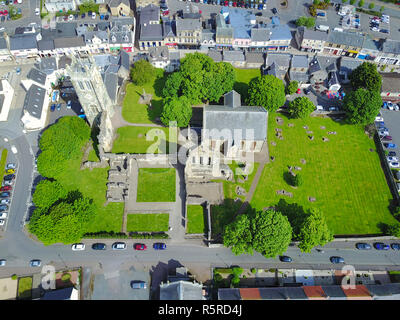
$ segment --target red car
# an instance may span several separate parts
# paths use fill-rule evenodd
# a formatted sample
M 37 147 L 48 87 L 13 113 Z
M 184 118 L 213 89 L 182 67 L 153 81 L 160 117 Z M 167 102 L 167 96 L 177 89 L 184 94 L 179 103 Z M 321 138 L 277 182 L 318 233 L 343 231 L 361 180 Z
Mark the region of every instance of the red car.
M 3 16 L 4 14 L 4 12 L 2 11 L 0 11 L 0 16 Z
M 7 185 L 0 188 L 1 193 L 2 192 L 4 191 L 8 191 L 12 190 L 12 186 Z
M 301 93 L 301 89 L 299 87 L 297 90 L 297 94 L 300 94 Z
M 142 251 L 147 249 L 147 246 L 144 244 L 138 243 L 134 245 L 134 249 L 137 250 L 138 250 Z
M 6 15 L 4 16 L 8 15 L 8 10 L 4 10 L 3 13 L 3 15 Z
M 237 3 L 235 2 L 233 2 L 233 7 L 237 7 Z
M 225 1 L 224 4 L 224 6 L 228 6 L 229 2 L 227 1 Z
M 169 10 L 162 12 L 163 17 L 164 16 L 167 16 L 169 14 Z

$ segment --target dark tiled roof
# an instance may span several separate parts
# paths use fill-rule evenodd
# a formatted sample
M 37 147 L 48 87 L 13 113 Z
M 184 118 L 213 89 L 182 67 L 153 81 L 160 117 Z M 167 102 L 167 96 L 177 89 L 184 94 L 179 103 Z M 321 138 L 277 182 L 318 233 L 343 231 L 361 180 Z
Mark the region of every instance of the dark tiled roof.
M 218 290 L 218 300 L 241 300 L 241 297 L 240 292 L 238 288 L 221 288 L 219 289 Z
M 24 110 L 26 111 L 33 117 L 40 119 L 41 117 L 43 106 L 44 101 L 46 94 L 46 90 L 34 84 L 33 83 L 26 94 L 24 102 Z
M 47 75 L 43 72 L 42 72 L 35 68 L 32 68 L 29 72 L 27 76 L 27 78 L 32 80 L 42 85 L 44 85 L 45 84 Z

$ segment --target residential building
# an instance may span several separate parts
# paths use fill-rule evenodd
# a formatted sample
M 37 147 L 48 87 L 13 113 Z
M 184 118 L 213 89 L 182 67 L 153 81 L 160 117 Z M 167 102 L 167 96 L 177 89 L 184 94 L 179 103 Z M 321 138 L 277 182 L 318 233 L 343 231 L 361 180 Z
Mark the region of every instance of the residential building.
M 326 32 L 318 31 L 311 30 L 304 27 L 299 27 L 295 34 L 295 38 L 298 49 L 302 51 L 312 52 L 319 53 L 323 51 L 325 42 L 328 36 Z
M 231 51 L 227 51 L 227 50 L 223 52 L 223 61 L 231 64 L 235 67 L 239 68 L 241 67 L 245 67 L 246 63 L 244 52 L 240 50 Z
M 232 46 L 235 48 L 248 48 L 251 43 L 251 30 L 256 23 L 256 18 L 254 14 L 250 11 L 243 10 L 236 8 L 222 7 L 221 11 L 222 15 L 227 22 L 228 20 L 230 25 L 233 29 L 233 33 Z
M 372 39 L 368 34 L 364 36 L 362 47 L 357 56 L 358 59 L 361 59 L 369 61 L 375 61 L 378 56 L 379 56 L 380 50 L 380 44 L 377 40 Z
M 163 21 L 162 29 L 163 35 L 163 45 L 167 46 L 168 48 L 175 49 L 178 47 L 177 39 L 176 34 L 176 22 L 175 20 L 171 20 L 168 18 L 164 18 Z
M 160 0 L 135 0 L 136 8 L 137 11 L 139 12 L 145 7 L 152 4 L 152 5 L 159 6 L 160 4 Z
M 332 72 L 337 72 L 337 66 L 336 68 L 337 59 L 328 57 L 320 56 L 315 56 L 311 61 L 309 67 L 310 83 L 313 85 L 317 85 L 319 84 L 324 85 L 328 79 L 329 74 Z
M 242 106 L 240 94 L 233 90 L 224 95 L 224 105 L 210 105 L 204 106 L 201 136 L 201 145 L 193 150 L 189 153 L 185 168 L 185 174 L 188 179 L 195 178 L 204 179 L 227 178 L 232 177 L 232 172 L 226 163 L 233 160 L 238 161 L 246 159 L 253 154 L 261 151 L 267 139 L 267 123 L 268 113 L 264 108 L 255 106 Z
M 271 33 L 271 29 L 269 28 L 263 27 L 260 27 L 256 28 L 252 28 L 251 31 L 251 41 L 249 50 L 252 51 L 266 51 L 268 47 Z
M 37 38 L 37 34 L 26 33 L 28 34 L 16 34 L 9 37 L 9 42 L 10 52 L 16 59 L 35 58 L 37 57 L 38 53 Z
M 221 49 L 227 49 L 232 48 L 232 45 L 234 37 L 233 35 L 234 33 L 232 26 L 226 23 L 224 15 L 220 14 L 219 13 L 216 17 L 216 48 Z
M 155 5 L 151 4 L 141 9 L 139 17 L 140 16 L 139 20 L 140 24 L 145 26 L 151 24 L 160 24 L 160 8 Z
M 209 50 L 207 54 L 210 58 L 212 58 L 214 62 L 222 62 L 223 58 L 223 52 L 218 50 Z
M 0 37 L 0 62 L 7 61 L 8 61 L 12 60 L 12 56 L 8 47 L 7 40 L 6 38 L 2 37 Z
M 185 7 L 182 11 L 181 14 L 183 19 L 188 19 L 186 18 L 195 19 L 200 19 L 201 17 L 201 13 L 198 6 L 196 6 L 191 3 Z
M 164 37 L 163 36 L 163 30 L 162 25 L 158 24 L 150 24 L 146 26 L 142 25 L 140 26 L 139 45 L 140 50 L 147 50 L 151 47 L 155 47 L 162 46 Z
M 289 80 L 292 81 L 297 81 L 300 83 L 298 84 L 307 83 L 309 80 L 308 69 L 309 67 L 308 56 L 306 55 L 294 55 L 291 60 L 291 63 L 289 73 Z
M 215 48 L 216 44 L 216 40 L 215 39 L 216 35 L 215 30 L 209 29 L 203 29 L 201 35 L 201 49 L 206 50 L 211 48 Z
M 383 100 L 388 101 L 396 102 L 396 103 L 400 101 L 400 74 L 398 73 L 391 72 L 389 73 L 381 73 L 382 77 L 381 96 Z
M 267 49 L 270 51 L 286 51 L 290 48 L 292 39 L 292 35 L 290 30 L 287 24 L 283 24 L 285 25 L 273 25 L 271 29 L 271 32 Z
M 287 54 L 272 53 L 268 53 L 266 59 L 266 64 L 264 68 L 263 69 L 263 74 L 267 74 L 272 75 L 282 80 L 285 80 L 286 78 L 287 73 L 290 67 L 291 55 Z
M 364 36 L 360 34 L 352 32 L 331 31 L 328 35 L 327 39 L 325 42 L 323 53 L 328 54 L 339 55 L 351 57 L 355 57 L 358 55 L 362 48 L 364 40 Z
M 348 83 L 350 82 L 349 77 L 350 73 L 356 68 L 364 62 L 359 60 L 349 58 L 341 57 L 340 59 L 339 66 L 340 64 L 339 73 L 339 80 L 344 84 Z
M 116 17 L 123 16 L 133 16 L 133 12 L 131 8 L 130 9 L 130 4 L 129 0 L 110 0 L 108 4 L 108 6 L 110 10 L 112 16 L 118 16 Z
M 202 27 L 200 19 L 188 19 L 176 18 L 176 32 L 178 47 L 183 48 L 199 48 L 201 41 Z
M 130 17 L 126 18 L 115 20 L 111 23 L 110 28 L 108 40 L 109 40 L 109 48 L 111 52 L 117 52 L 120 50 L 124 50 L 127 52 L 134 52 L 134 28 L 132 27 L 135 23 L 135 17 Z
M 169 51 L 168 47 L 164 46 L 159 47 L 155 47 L 149 48 L 148 57 L 149 62 L 156 68 L 161 68 L 168 72 L 172 72 L 178 69 L 180 64 L 180 55 L 179 51 Z
M 246 68 L 261 68 L 265 63 L 264 53 L 260 52 L 245 52 L 245 58 Z
M 47 0 L 43 3 L 47 11 L 50 12 L 54 13 L 62 11 L 66 12 L 72 10 L 70 11 L 75 11 L 77 8 L 77 4 L 75 0 Z
M 390 65 L 388 66 L 400 65 L 400 41 L 393 40 L 389 39 L 386 39 L 381 46 L 381 50 L 375 60 L 379 65 Z

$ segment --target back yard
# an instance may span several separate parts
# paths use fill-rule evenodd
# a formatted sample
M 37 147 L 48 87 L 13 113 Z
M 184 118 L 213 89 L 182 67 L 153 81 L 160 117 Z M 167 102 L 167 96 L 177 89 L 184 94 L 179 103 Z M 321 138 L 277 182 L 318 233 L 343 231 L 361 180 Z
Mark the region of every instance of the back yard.
M 369 234 L 382 233 L 378 225 L 382 223 L 392 224 L 396 222 L 388 208 L 392 197 L 380 164 L 379 156 L 375 149 L 374 141 L 365 134 L 363 128 L 358 126 L 341 124 L 328 118 L 290 119 L 281 114 L 269 114 L 268 137 L 269 155 L 275 157 L 274 161 L 266 164 L 251 203 L 252 207 L 261 210 L 265 207 L 276 205 L 282 198 L 288 203 L 295 203 L 306 209 L 313 207 L 320 208 L 326 216 L 328 224 L 336 235 L 345 234 Z M 296 189 L 292 187 L 285 181 L 284 176 L 290 166 L 296 166 L 302 168 L 300 172 L 305 183 Z M 276 194 L 279 189 L 292 193 L 293 197 Z M 282 130 L 282 140 L 275 137 L 277 127 Z M 283 124 L 278 125 L 276 119 L 277 115 L 283 119 Z M 315 198 L 313 202 L 309 201 L 309 197 Z M 323 138 L 329 140 L 324 143 Z

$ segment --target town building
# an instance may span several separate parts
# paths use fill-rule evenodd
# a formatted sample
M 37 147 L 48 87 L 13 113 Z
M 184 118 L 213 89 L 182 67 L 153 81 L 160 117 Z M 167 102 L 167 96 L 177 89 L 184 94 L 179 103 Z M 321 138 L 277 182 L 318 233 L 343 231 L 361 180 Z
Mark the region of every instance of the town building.
M 364 36 L 360 35 L 361 34 L 351 32 L 331 31 L 328 35 L 327 39 L 325 42 L 323 53 L 326 54 L 331 54 L 341 56 L 355 57 L 358 55 L 362 48 L 364 40 Z
M 129 0 L 111 0 L 108 2 L 108 6 L 110 10 L 112 16 L 118 17 L 121 16 L 133 16 L 133 10 L 131 9 Z
M 38 55 L 37 34 L 33 33 L 24 33 L 22 34 L 16 34 L 9 37 L 9 43 L 10 53 L 17 59 L 23 59 L 36 58 Z
M 290 67 L 291 55 L 287 54 L 272 53 L 268 53 L 266 59 L 266 64 L 264 68 L 263 69 L 263 74 L 265 74 L 272 75 L 282 80 L 285 80 L 286 78 L 287 73 Z
M 295 39 L 298 49 L 302 51 L 319 53 L 323 51 L 325 42 L 328 36 L 326 32 L 311 30 L 304 27 L 299 27 L 295 34 Z
M 180 65 L 180 55 L 179 51 L 170 51 L 165 45 L 160 47 L 153 47 L 149 49 L 148 56 L 148 60 L 153 66 L 157 68 L 161 68 L 168 72 L 172 72 L 178 69 Z
M 47 11 L 52 13 L 61 12 L 75 11 L 77 8 L 77 4 L 75 0 L 47 0 L 44 2 L 44 6 Z
M 308 70 L 309 64 L 307 55 L 294 55 L 291 60 L 290 68 L 289 73 L 289 80 L 292 81 L 298 81 L 299 84 L 306 83 L 308 83 L 309 79 Z
M 199 48 L 201 43 L 202 25 L 200 19 L 188 19 L 176 18 L 176 33 L 178 48 L 195 49 Z
M 267 49 L 269 50 L 267 51 L 286 51 L 290 48 L 292 39 L 292 35 L 290 30 L 287 24 L 282 25 L 278 24 L 280 25 L 273 25 L 272 27 Z
M 385 101 L 399 102 L 400 100 L 400 74 L 398 73 L 391 72 L 389 73 L 381 73 L 382 78 L 381 95 L 382 99 Z
M 400 41 L 393 40 L 389 39 L 386 39 L 382 44 L 381 49 L 377 56 L 375 60 L 379 65 L 387 65 L 391 66 L 398 65 L 400 64 Z
M 7 40 L 6 38 L 2 37 L 0 37 L 0 62 L 8 61 L 12 60 L 12 56 L 8 47 Z

